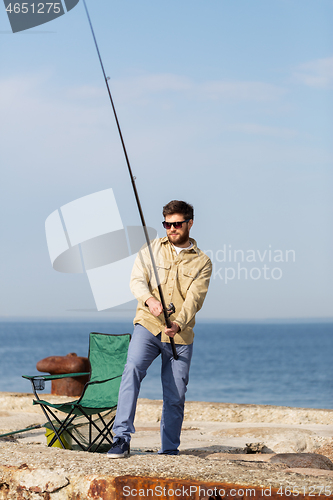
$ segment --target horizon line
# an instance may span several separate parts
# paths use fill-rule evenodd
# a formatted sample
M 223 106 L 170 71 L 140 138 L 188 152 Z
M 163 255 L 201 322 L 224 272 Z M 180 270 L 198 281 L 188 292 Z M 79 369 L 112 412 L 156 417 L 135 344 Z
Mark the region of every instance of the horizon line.
M 274 317 L 258 318 L 212 318 L 204 317 L 197 319 L 196 324 L 205 323 L 273 323 L 333 323 L 333 317 L 288 317 L 278 318 Z M 13 321 L 33 321 L 40 322 L 44 321 L 57 322 L 57 321 L 62 322 L 67 321 L 71 322 L 75 321 L 82 322 L 84 321 L 89 322 L 93 321 L 100 322 L 125 322 L 133 320 L 133 316 L 109 317 L 106 316 L 102 317 L 96 317 L 90 316 L 86 317 L 74 316 L 6 316 L 0 316 L 0 322 Z M 122 311 L 114 311 L 119 313 Z

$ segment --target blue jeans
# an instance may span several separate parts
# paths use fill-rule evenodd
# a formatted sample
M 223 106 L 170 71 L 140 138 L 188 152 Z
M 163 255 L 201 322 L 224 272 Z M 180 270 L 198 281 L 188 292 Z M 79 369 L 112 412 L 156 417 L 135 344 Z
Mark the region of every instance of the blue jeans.
M 131 438 L 130 434 L 136 432 L 133 424 L 141 382 L 145 376 L 148 368 L 156 357 L 161 353 L 162 363 L 161 374 L 163 393 L 163 407 L 160 427 L 161 437 L 161 448 L 158 453 L 178 454 L 178 447 L 180 443 L 180 436 L 184 413 L 185 395 L 189 378 L 189 373 L 193 344 L 189 345 L 175 344 L 179 360 L 174 360 L 170 343 L 161 342 L 161 335 L 155 336 L 140 324 L 136 324 L 129 347 L 126 365 L 122 377 L 119 393 L 117 412 L 113 428 L 115 439 L 122 438 L 129 442 Z

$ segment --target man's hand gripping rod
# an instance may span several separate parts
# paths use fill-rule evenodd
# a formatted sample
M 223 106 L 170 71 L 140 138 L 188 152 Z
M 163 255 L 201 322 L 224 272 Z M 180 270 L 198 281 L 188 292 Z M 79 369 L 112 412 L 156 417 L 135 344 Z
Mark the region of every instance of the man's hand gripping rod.
M 113 101 L 108 81 L 109 79 L 106 75 L 96 39 L 89 14 L 85 0 L 82 1 L 85 9 L 88 20 L 98 56 L 103 74 L 108 93 L 113 111 L 117 126 L 123 149 L 130 177 L 142 224 L 154 272 L 156 282 L 159 283 L 157 270 L 150 243 L 150 241 L 146 225 L 138 194 L 135 183 L 135 179 L 132 172 L 121 130 L 116 111 Z M 171 329 L 171 322 L 169 318 L 169 314 L 166 306 L 162 290 L 159 284 L 158 288 L 164 315 L 166 326 Z M 178 359 L 174 340 L 171 336 L 170 339 L 174 360 Z

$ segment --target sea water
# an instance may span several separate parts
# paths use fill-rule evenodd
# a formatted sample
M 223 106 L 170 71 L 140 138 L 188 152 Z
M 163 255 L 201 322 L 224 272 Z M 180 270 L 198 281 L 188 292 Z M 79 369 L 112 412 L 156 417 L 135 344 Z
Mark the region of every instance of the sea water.
M 333 323 L 211 323 L 199 322 L 195 328 L 194 348 L 186 400 L 255 404 L 265 404 L 300 407 L 333 409 L 333 365 L 332 360 L 333 338 Z M 65 355 L 74 351 L 80 356 L 87 356 L 90 330 L 105 333 L 132 333 L 131 321 L 116 322 L 86 321 L 76 321 L 0 321 L 0 391 L 31 392 L 30 383 L 21 376 L 37 374 L 36 365 L 37 361 L 51 355 Z M 160 378 L 161 361 L 159 356 L 150 367 L 141 387 L 140 397 L 155 399 L 162 399 L 162 392 Z

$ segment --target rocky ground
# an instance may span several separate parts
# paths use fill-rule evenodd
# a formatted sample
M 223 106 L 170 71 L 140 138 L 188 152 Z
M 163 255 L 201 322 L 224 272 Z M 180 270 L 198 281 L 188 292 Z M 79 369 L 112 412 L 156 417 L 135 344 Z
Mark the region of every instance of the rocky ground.
M 81 498 L 128 498 L 126 487 L 136 490 L 137 484 L 145 485 L 192 485 L 192 497 L 185 494 L 181 498 L 220 498 L 216 495 L 199 495 L 195 485 L 222 486 L 227 490 L 236 484 L 238 489 L 254 486 L 257 497 L 269 496 L 267 488 L 272 488 L 270 497 L 281 498 L 290 497 L 289 491 L 293 491 L 293 496 L 333 497 L 333 411 L 269 406 L 214 403 L 187 402 L 180 451 L 180 455 L 175 457 L 156 455 L 159 448 L 159 423 L 161 415 L 161 401 L 139 400 L 135 425 L 137 430 L 132 439 L 132 452 L 130 457 L 124 460 L 111 460 L 102 454 L 95 454 L 47 447 L 43 428 L 0 439 L 0 498 L 41 498 L 59 500 L 70 498 L 77 500 Z M 0 393 L 0 434 L 44 423 L 45 419 L 39 408 L 32 405 L 31 394 Z M 48 396 L 49 400 L 69 400 L 65 397 Z M 164 497 L 157 494 L 156 498 Z

